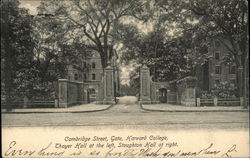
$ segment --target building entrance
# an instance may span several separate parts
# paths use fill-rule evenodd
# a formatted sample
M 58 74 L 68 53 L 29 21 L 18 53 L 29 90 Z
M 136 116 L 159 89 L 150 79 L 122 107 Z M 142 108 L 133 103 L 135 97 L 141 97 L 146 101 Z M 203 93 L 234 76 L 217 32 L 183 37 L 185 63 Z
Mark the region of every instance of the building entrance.
M 160 90 L 159 88 L 159 101 L 162 103 L 166 103 L 167 101 L 167 90 L 165 88 L 161 88 Z
M 89 88 L 87 91 L 88 103 L 93 102 L 97 101 L 96 100 L 96 94 L 97 96 L 96 91 L 94 88 Z

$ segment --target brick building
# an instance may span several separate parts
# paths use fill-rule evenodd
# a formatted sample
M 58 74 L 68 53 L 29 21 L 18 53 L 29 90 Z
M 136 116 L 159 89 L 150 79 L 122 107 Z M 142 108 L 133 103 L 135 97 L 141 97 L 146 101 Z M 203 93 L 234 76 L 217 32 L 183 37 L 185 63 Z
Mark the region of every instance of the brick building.
M 231 84 L 232 86 L 236 86 L 236 73 L 237 69 L 235 63 L 233 62 L 225 62 L 225 61 L 229 54 L 230 53 L 227 47 L 228 46 L 231 47 L 230 42 L 223 38 L 214 38 L 214 39 L 210 41 L 210 46 L 208 49 L 209 59 L 202 66 L 197 68 L 197 72 L 196 72 L 198 80 L 198 86 L 202 89 L 208 91 L 210 90 L 215 86 L 223 82 L 227 82 Z M 227 46 L 225 46 L 226 43 Z
M 67 79 L 70 81 L 75 81 L 84 82 L 87 87 L 88 91 L 88 102 L 96 101 L 96 96 L 98 92 L 98 87 L 99 87 L 98 83 L 102 81 L 103 77 L 104 70 L 101 63 L 101 59 L 99 53 L 95 51 L 92 51 L 90 56 L 80 56 L 77 61 L 77 62 L 73 64 L 69 64 L 67 67 Z M 120 88 L 119 69 L 117 61 L 118 57 L 117 53 L 114 50 L 113 53 L 109 53 L 108 56 L 108 65 L 112 66 L 113 72 L 113 78 L 114 84 L 115 94 L 119 92 Z

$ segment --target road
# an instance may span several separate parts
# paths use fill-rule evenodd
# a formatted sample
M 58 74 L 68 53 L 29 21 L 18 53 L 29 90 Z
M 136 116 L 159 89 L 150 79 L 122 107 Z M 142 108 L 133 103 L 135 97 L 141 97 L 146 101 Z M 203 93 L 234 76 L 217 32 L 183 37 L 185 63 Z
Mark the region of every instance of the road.
M 41 113 L 19 114 L 2 114 L 2 127 L 22 127 L 29 126 L 27 127 L 54 126 L 78 126 L 99 127 L 115 129 L 119 128 L 134 129 L 163 129 L 161 130 L 170 129 L 230 129 L 228 130 L 237 129 L 249 130 L 249 113 L 247 112 L 151 112 L 142 110 L 136 102 L 136 97 L 120 97 L 118 103 L 111 108 L 105 111 L 98 112 L 82 113 Z

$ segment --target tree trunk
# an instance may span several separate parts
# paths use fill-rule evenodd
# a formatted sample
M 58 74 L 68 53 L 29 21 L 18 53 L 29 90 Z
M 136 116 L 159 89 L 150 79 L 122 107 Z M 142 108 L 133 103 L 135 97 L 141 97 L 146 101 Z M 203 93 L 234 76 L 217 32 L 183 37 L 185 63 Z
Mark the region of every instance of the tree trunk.
M 236 81 L 237 93 L 237 97 L 242 97 L 242 75 L 243 69 L 242 65 L 238 62 L 236 62 Z
M 7 23 L 5 24 L 4 24 L 3 28 L 5 44 L 5 59 L 4 64 L 5 62 L 4 69 L 4 80 L 6 96 L 6 105 L 7 111 L 10 111 L 12 108 L 12 101 L 11 97 L 12 87 L 12 62 L 11 64 L 12 57 L 12 53 L 10 44 L 9 26 L 9 18 L 8 14 L 9 14 L 8 12 L 6 16 L 3 16 L 4 20 Z
M 236 43 L 232 46 L 236 46 L 235 51 L 236 49 L 237 56 L 236 54 L 235 58 L 236 56 L 235 61 L 237 69 L 236 75 L 237 85 L 237 90 L 238 94 L 237 92 L 238 97 L 243 97 L 244 91 L 244 63 L 243 65 L 244 61 L 244 60 L 242 61 L 243 58 L 242 58 L 244 55 L 240 49 L 238 43 Z
M 239 66 L 241 67 L 238 67 L 237 72 L 237 82 L 238 86 L 237 84 L 238 90 L 238 95 L 239 97 L 243 97 L 243 95 L 244 83 L 243 85 L 244 81 L 243 73 L 244 69 L 243 66 Z
M 103 72 L 103 76 L 104 74 L 104 70 L 107 66 L 107 52 L 101 51 L 100 53 L 99 51 L 100 58 L 101 56 L 101 61 Z

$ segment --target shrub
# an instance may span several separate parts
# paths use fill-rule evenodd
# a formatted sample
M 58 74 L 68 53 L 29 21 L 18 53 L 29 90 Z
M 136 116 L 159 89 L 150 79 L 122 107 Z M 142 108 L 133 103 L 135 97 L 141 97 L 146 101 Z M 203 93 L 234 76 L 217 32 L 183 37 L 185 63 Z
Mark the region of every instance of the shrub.
M 223 82 L 221 83 L 216 85 L 209 91 L 202 91 L 201 96 L 203 98 L 212 98 L 216 97 L 221 98 L 236 98 L 237 91 L 236 87 L 231 84 L 227 82 Z

